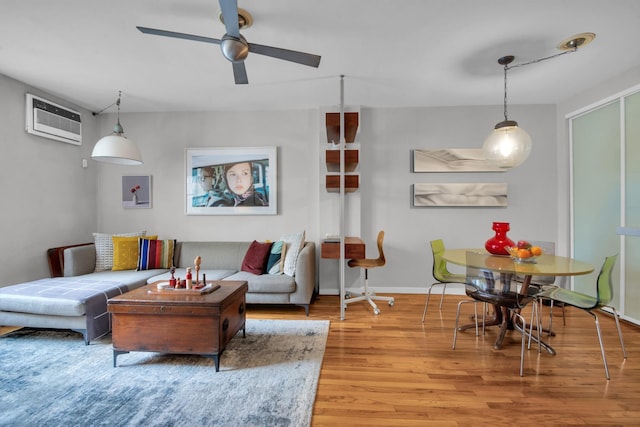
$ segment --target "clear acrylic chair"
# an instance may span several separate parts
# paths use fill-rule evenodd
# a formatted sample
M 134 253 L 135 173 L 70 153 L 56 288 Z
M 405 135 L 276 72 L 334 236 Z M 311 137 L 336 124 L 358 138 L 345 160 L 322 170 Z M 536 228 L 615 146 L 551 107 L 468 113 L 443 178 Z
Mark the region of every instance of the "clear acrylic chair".
M 483 253 L 479 253 L 468 251 L 466 255 L 466 294 L 476 301 L 494 305 L 497 311 L 502 307 L 506 308 L 508 314 L 520 322 L 522 329 L 520 368 L 520 376 L 523 376 L 524 368 L 524 354 L 527 331 L 526 321 L 520 313 L 521 309 L 534 299 L 532 295 L 520 293 L 518 284 L 515 279 L 516 274 L 514 261 L 509 257 L 498 257 Z M 455 350 L 458 329 L 460 310 L 460 305 L 456 317 L 456 326 L 454 330 L 453 347 Z M 503 320 L 502 328 L 506 326 L 504 322 L 508 322 L 508 318 Z
M 542 308 L 546 301 L 549 306 L 549 320 L 548 333 L 551 334 L 553 323 L 553 312 L 554 306 L 558 307 L 559 306 L 562 310 L 563 325 L 566 325 L 566 321 L 564 305 L 565 304 L 559 303 L 554 304 L 553 301 L 545 297 L 540 291 L 559 286 L 555 284 L 556 278 L 555 276 L 541 276 L 533 275 L 529 286 L 537 288 L 538 295 L 537 300 L 539 313 L 542 313 Z M 547 241 L 540 241 L 530 240 L 529 242 L 534 246 L 539 246 L 542 250 L 543 254 L 555 255 L 555 242 Z M 515 279 L 520 282 L 524 282 L 524 276 L 518 274 Z

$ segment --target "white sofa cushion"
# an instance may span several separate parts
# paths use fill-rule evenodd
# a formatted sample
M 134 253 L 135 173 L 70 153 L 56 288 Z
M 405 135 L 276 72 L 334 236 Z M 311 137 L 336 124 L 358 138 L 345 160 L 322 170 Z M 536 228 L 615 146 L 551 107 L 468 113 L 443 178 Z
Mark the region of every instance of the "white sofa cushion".
M 279 240 L 284 241 L 286 245 L 286 252 L 283 273 L 293 277 L 295 274 L 296 264 L 299 253 L 304 245 L 305 239 L 305 230 L 297 233 L 282 236 Z

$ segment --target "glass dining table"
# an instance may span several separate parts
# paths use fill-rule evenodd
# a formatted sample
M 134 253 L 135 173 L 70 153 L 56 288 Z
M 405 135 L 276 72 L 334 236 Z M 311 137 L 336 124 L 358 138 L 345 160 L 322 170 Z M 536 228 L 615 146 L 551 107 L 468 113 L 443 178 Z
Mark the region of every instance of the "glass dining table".
M 571 258 L 550 254 L 542 254 L 532 262 L 513 262 L 516 274 L 524 277 L 519 293 L 527 294 L 533 276 L 564 276 L 585 275 L 594 271 L 594 266 L 588 263 Z M 494 349 L 501 349 L 506 330 L 512 325 L 506 309 L 494 306 L 494 317 L 484 323 L 486 325 L 500 325 L 501 329 L 494 345 Z M 457 265 L 466 266 L 467 262 L 466 252 L 489 253 L 483 248 L 466 248 L 464 249 L 449 249 L 444 251 L 442 258 L 448 262 Z M 490 257 L 496 262 L 491 264 L 495 267 L 495 271 L 499 271 L 508 262 L 511 266 L 511 261 L 508 256 L 494 255 Z M 551 354 L 555 354 L 553 348 L 541 340 L 540 345 Z M 458 329 L 462 330 L 476 326 L 472 325 L 464 325 Z

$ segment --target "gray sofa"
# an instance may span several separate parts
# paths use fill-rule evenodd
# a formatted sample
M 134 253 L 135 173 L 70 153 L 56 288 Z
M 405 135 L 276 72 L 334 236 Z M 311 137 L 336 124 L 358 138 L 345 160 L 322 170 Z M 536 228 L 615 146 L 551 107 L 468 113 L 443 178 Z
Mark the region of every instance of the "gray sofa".
M 58 275 L 62 276 L 0 288 L 0 325 L 23 326 L 42 328 L 72 329 L 82 333 L 86 344 L 112 330 L 106 308 L 108 298 L 159 280 L 168 280 L 170 274 L 168 270 L 132 270 L 95 272 L 95 248 L 93 243 L 62 248 L 58 251 L 51 252 L 60 255 L 50 256 L 52 276 Z M 306 242 L 298 255 L 294 276 L 265 274 L 257 275 L 241 270 L 242 262 L 251 242 L 177 242 L 173 263 L 177 268 L 175 276 L 185 278 L 185 268 L 192 265 L 197 255 L 202 258 L 200 275 L 205 274 L 208 280 L 244 280 L 248 282 L 248 292 L 245 299 L 248 304 L 292 304 L 304 307 L 308 317 L 310 304 L 314 294 L 316 275 L 316 261 L 315 246 L 314 242 Z M 64 298 L 59 294 L 61 289 L 66 290 Z
M 174 276 L 184 278 L 187 267 L 194 265 L 194 259 L 198 256 L 202 258 L 200 275 L 205 274 L 207 280 L 242 280 L 248 282 L 248 290 L 245 301 L 249 304 L 292 304 L 304 307 L 307 315 L 309 314 L 309 307 L 315 288 L 316 272 L 315 267 L 316 263 L 315 244 L 307 241 L 299 253 L 296 263 L 295 273 L 294 277 L 283 274 L 275 275 L 267 274 L 257 275 L 241 270 L 242 262 L 251 242 L 177 242 L 174 263 L 177 268 Z M 167 280 L 171 277 L 169 271 L 162 274 L 151 276 L 146 282 L 151 283 L 160 280 Z

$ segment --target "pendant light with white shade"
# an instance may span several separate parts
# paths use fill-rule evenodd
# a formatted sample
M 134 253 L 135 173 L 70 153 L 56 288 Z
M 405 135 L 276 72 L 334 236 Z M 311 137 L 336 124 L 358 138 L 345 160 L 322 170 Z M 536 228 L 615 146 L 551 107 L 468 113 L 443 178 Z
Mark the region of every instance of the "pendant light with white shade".
M 143 163 L 141 154 L 136 144 L 124 135 L 124 131 L 119 119 L 121 96 L 120 91 L 116 103 L 109 106 L 94 115 L 97 115 L 113 105 L 117 105 L 117 123 L 112 134 L 105 136 L 98 141 L 94 147 L 91 157 L 95 160 L 110 163 L 124 165 L 140 165 Z

